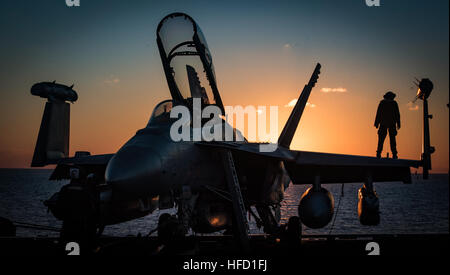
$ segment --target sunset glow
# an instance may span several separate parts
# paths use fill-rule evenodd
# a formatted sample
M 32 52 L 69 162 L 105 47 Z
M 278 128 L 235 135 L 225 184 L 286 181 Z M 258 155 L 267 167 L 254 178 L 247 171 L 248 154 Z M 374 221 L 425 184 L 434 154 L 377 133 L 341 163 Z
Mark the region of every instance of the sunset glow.
M 36 141 L 45 101 L 30 94 L 30 88 L 35 82 L 52 81 L 74 86 L 80 99 L 71 106 L 70 155 L 77 151 L 89 151 L 93 154 L 114 153 L 139 129 L 145 127 L 155 104 L 170 97 L 155 40 L 155 33 L 158 22 L 169 12 L 180 10 L 191 15 L 202 28 L 212 54 L 218 86 L 224 105 L 278 106 L 278 132 L 280 133 L 300 93 L 307 82 L 317 61 L 322 64 L 321 75 L 310 96 L 290 149 L 323 152 L 375 156 L 377 141 L 377 131 L 373 124 L 378 103 L 389 89 L 395 92 L 401 115 L 402 125 L 397 138 L 399 158 L 420 159 L 422 138 L 422 101 L 412 103 L 417 89 L 413 83 L 414 77 L 431 79 L 436 84 L 429 100 L 429 108 L 433 118 L 430 123 L 432 145 L 436 147 L 436 152 L 432 155 L 433 173 L 447 173 L 449 169 L 449 111 L 446 105 L 449 101 L 448 0 L 427 2 L 427 12 L 423 12 L 425 1 L 391 1 L 379 8 L 368 8 L 363 1 L 343 1 L 342 6 L 336 6 L 333 1 L 289 2 L 257 1 L 258 5 L 229 2 L 168 3 L 109 1 L 84 1 L 78 10 L 66 7 L 63 1 L 7 1 L 0 13 L 2 22 L 1 37 L 11 37 L 0 44 L 1 71 L 0 78 L 0 168 L 29 167 Z M 417 43 L 417 33 L 426 33 L 427 43 Z M 389 147 L 386 139 L 383 156 Z M 417 21 L 417 13 L 421 13 L 421 19 Z M 77 22 L 63 24 L 53 22 Z

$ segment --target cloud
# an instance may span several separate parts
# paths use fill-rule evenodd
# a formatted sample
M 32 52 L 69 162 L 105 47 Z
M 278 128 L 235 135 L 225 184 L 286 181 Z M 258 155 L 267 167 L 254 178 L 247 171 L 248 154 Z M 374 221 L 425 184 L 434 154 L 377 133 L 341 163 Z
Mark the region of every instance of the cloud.
M 337 88 L 323 88 L 322 87 L 321 92 L 328 93 L 343 93 L 347 92 L 347 89 L 345 88 L 339 87 Z
M 285 107 L 294 107 L 296 105 L 297 101 L 297 99 L 292 99 L 294 100 L 292 100 L 287 104 L 283 106 Z M 316 105 L 308 102 L 306 104 L 307 107 L 311 107 L 312 108 L 316 107 Z
M 120 79 L 116 77 L 112 76 L 111 77 L 105 80 L 104 83 L 110 85 L 118 84 L 120 81 Z
M 414 104 L 411 102 L 410 101 L 407 105 L 409 110 L 411 111 L 415 111 L 419 110 L 419 106 L 415 104 Z
M 283 106 L 285 107 L 294 107 L 297 101 L 297 99 L 294 99 L 292 100 L 287 104 Z

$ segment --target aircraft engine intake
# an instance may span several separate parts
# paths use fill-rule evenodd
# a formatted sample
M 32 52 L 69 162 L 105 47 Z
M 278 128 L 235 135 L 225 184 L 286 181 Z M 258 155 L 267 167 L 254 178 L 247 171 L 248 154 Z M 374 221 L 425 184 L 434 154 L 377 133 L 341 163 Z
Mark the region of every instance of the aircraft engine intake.
M 313 229 L 325 227 L 331 220 L 333 216 L 334 210 L 334 199 L 332 195 L 329 191 L 322 187 L 317 188 L 311 187 L 305 191 L 301 198 L 299 203 L 298 210 L 299 216 L 303 224 Z
M 362 225 L 378 225 L 380 221 L 379 206 L 379 202 L 378 197 L 375 191 L 373 189 L 372 191 L 363 186 L 363 187 L 358 190 L 358 216 L 359 220 Z

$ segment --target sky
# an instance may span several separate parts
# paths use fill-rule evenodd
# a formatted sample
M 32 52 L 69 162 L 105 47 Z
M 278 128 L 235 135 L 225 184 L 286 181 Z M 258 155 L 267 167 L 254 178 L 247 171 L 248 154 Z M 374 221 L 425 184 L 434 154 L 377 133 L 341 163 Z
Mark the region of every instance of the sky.
M 322 152 L 375 156 L 378 132 L 373 126 L 377 105 L 387 91 L 395 91 L 400 109 L 402 125 L 397 137 L 399 158 L 420 159 L 422 128 L 422 106 L 420 101 L 411 103 L 417 91 L 413 78 L 431 78 L 435 87 L 429 99 L 431 138 L 431 144 L 437 148 L 432 157 L 434 173 L 449 172 L 449 33 L 449 0 L 380 0 L 380 7 L 367 7 L 365 0 L 265 1 L 150 1 L 81 0 L 79 7 L 68 7 L 64 0 L 0 0 L 0 168 L 29 167 L 36 141 L 45 101 L 30 94 L 30 87 L 36 82 L 53 81 L 74 86 L 80 99 L 71 106 L 70 154 L 83 150 L 93 154 L 114 153 L 139 129 L 144 128 L 156 104 L 170 97 L 156 43 L 156 27 L 163 17 L 172 12 L 184 12 L 193 17 L 202 29 L 212 54 L 218 86 L 224 105 L 279 106 L 278 128 L 280 132 L 292 109 L 290 102 L 297 98 L 318 61 L 322 64 L 321 76 L 312 92 L 290 149 Z M 384 156 L 390 147 L 386 139 Z

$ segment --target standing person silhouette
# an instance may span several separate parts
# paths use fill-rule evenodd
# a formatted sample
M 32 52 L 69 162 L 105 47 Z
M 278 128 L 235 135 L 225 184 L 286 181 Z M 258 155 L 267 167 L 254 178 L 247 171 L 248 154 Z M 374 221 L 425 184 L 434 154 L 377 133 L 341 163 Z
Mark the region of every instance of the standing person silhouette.
M 394 99 L 397 95 L 391 91 L 388 91 L 383 97 L 384 99 L 380 101 L 378 107 L 374 125 L 378 130 L 378 138 L 377 157 L 381 159 L 381 154 L 383 147 L 384 141 L 386 137 L 388 130 L 389 132 L 390 146 L 391 148 L 393 159 L 397 159 L 398 158 L 396 146 L 396 141 L 397 129 L 400 129 L 400 114 L 397 102 Z

